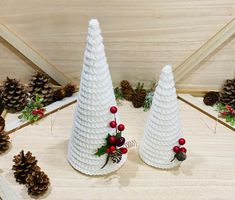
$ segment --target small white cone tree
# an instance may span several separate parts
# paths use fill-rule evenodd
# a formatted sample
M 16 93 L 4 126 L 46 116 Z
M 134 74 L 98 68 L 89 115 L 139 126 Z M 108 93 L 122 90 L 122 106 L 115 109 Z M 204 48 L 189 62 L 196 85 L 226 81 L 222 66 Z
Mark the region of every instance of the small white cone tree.
M 172 168 L 178 166 L 181 162 L 175 159 L 175 153 L 172 148 L 179 145 L 178 141 L 181 136 L 181 129 L 179 117 L 178 104 L 172 68 L 170 65 L 166 65 L 162 70 L 159 81 L 154 94 L 152 105 L 150 110 L 149 117 L 146 124 L 143 137 L 141 142 L 140 147 L 139 153 L 142 160 L 147 164 L 154 167 L 158 168 L 167 169 Z
M 102 36 L 98 21 L 96 19 L 92 19 L 89 23 L 87 42 L 86 49 L 84 55 L 84 61 L 78 96 L 77 106 L 75 111 L 73 128 L 68 148 L 68 161 L 76 170 L 89 175 L 104 175 L 118 170 L 124 163 L 126 159 L 126 155 L 123 155 L 121 161 L 118 163 L 109 162 L 106 166 L 102 168 L 107 159 L 107 153 L 101 156 L 95 155 L 98 149 L 104 144 L 108 134 L 113 135 L 115 134 L 115 129 L 109 127 L 109 122 L 113 120 L 113 116 L 110 112 L 110 108 L 116 105 L 115 97 L 111 78 L 105 54 Z M 116 114 L 116 118 L 118 121 L 118 117 Z

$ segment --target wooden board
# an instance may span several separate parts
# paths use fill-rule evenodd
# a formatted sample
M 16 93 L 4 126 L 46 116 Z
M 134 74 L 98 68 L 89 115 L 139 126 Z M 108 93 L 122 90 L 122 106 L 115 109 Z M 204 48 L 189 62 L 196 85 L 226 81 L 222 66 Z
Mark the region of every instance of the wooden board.
M 122 0 L 114 1 L 102 0 L 98 1 L 84 0 L 63 0 L 37 1 L 24 0 L 20 1 L 16 0 L 1 0 L 0 5 L 0 20 L 18 34 L 21 38 L 38 51 L 51 63 L 57 67 L 62 72 L 78 83 L 82 66 L 83 58 L 83 53 L 85 46 L 88 20 L 95 17 L 100 20 L 103 33 L 106 52 L 113 80 L 116 85 L 120 80 L 127 79 L 134 83 L 141 81 L 149 82 L 158 79 L 160 69 L 166 64 L 178 65 L 182 62 L 218 31 L 234 17 L 234 13 L 235 1 L 229 0 L 206 0 L 202 1 L 186 0 L 179 1 L 169 0 L 150 0 L 146 2 L 145 0 L 127 1 Z M 235 71 L 234 60 L 234 39 L 230 43 L 226 44 L 213 56 L 204 63 L 188 77 L 179 83 L 180 87 L 187 87 L 219 89 L 224 79 L 234 77 Z M 15 58 L 7 57 L 0 60 L 0 68 L 4 67 L 4 63 Z M 4 70 L 0 75 L 0 80 L 4 79 L 9 74 L 9 70 Z M 25 77 L 25 72 L 16 71 L 17 76 Z
M 110 199 L 117 200 L 123 199 L 128 200 L 154 200 L 158 199 L 163 200 L 216 200 L 230 200 L 234 199 L 235 193 L 235 171 L 234 167 L 235 159 L 234 155 L 235 147 L 235 136 L 234 131 L 230 130 L 186 104 L 180 101 L 180 108 L 181 120 L 183 127 L 183 134 L 187 142 L 185 146 L 188 150 L 188 159 L 183 163 L 179 169 L 165 171 L 152 168 L 144 164 L 140 159 L 138 155 L 138 148 L 130 149 L 127 162 L 119 171 L 110 175 L 99 177 L 90 177 L 83 175 L 71 168 L 66 159 L 68 140 L 70 136 L 75 105 L 74 104 L 39 121 L 37 125 L 28 126 L 12 134 L 12 149 L 7 153 L 0 156 L 0 174 L 9 181 L 16 192 L 25 200 L 29 200 L 25 187 L 16 183 L 11 170 L 13 156 L 18 153 L 23 149 L 26 151 L 30 150 L 37 159 L 40 166 L 49 176 L 51 180 L 51 189 L 48 194 L 40 199 L 51 200 L 106 200 Z M 122 121 L 126 126 L 125 133 L 127 140 L 136 140 L 138 144 L 143 133 L 144 125 L 146 121 L 148 113 L 143 112 L 142 109 L 134 109 L 129 103 L 124 102 L 123 106 L 119 107 Z
M 44 117 L 46 117 L 51 114 L 58 111 L 59 110 L 64 108 L 76 102 L 77 98 L 77 94 L 76 92 L 73 96 L 65 98 L 63 100 L 55 102 L 45 107 L 46 110 L 45 113 Z M 9 134 L 18 130 L 26 126 L 31 124 L 31 122 L 27 121 L 23 121 L 19 119 L 18 118 L 19 114 L 11 114 L 11 117 L 6 118 L 6 121 L 9 123 L 6 123 L 5 130 Z
M 178 94 L 178 98 L 184 102 L 188 104 L 194 108 L 198 110 L 204 114 L 209 116 L 210 117 L 215 120 L 227 127 L 234 131 L 235 131 L 235 126 L 232 126 L 228 123 L 223 118 L 219 118 L 218 113 L 218 112 L 214 110 L 214 108 L 210 106 L 206 106 L 203 102 L 198 100 L 198 99 L 191 95 L 187 94 Z

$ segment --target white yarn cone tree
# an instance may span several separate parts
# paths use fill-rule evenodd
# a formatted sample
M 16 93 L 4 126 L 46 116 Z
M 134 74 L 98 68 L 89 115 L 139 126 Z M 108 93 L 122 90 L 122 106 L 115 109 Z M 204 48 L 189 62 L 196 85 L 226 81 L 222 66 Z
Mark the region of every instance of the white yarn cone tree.
M 4 178 L 0 176 L 0 200 L 21 200 L 21 199 L 12 188 L 10 185 Z
M 154 94 L 152 105 L 150 111 L 148 120 L 146 124 L 143 137 L 140 146 L 139 154 L 143 161 L 147 164 L 154 167 L 158 168 L 167 169 L 175 167 L 181 163 L 181 162 L 174 158 L 176 153 L 173 151 L 173 147 L 179 145 L 178 141 L 181 136 L 181 130 L 179 116 L 178 105 L 174 79 L 171 66 L 167 65 L 162 70 L 159 81 Z
M 107 158 L 107 154 L 100 156 L 95 155 L 98 149 L 104 144 L 108 134 L 113 135 L 115 134 L 115 129 L 109 127 L 109 122 L 113 120 L 113 114 L 109 112 L 111 107 L 116 105 L 113 87 L 108 65 L 105 54 L 102 36 L 98 21 L 92 18 L 89 23 L 87 42 L 86 49 L 84 55 L 84 61 L 79 90 L 77 105 L 74 118 L 74 122 L 72 131 L 72 135 L 69 142 L 68 151 L 68 161 L 74 168 L 83 173 L 90 175 L 104 175 L 115 171 L 123 165 L 126 159 L 126 155 L 123 155 L 121 160 L 118 164 L 111 161 L 103 168 L 102 167 L 105 163 Z M 116 115 L 117 121 L 119 117 Z

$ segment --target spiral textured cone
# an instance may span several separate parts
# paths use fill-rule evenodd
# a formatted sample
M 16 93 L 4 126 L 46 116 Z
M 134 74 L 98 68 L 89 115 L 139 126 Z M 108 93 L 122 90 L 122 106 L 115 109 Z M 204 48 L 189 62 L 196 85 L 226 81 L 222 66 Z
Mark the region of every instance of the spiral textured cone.
M 11 79 L 7 77 L 7 80 L 4 82 L 2 92 L 2 102 L 6 109 L 8 109 L 14 112 L 16 112 L 20 111 L 26 106 L 27 102 L 27 93 L 25 89 L 21 83 L 15 79 Z
M 132 101 L 133 96 L 134 94 L 134 90 L 131 85 L 127 80 L 123 80 L 122 82 L 121 80 L 121 84 L 120 82 L 122 92 L 124 99 L 126 99 L 128 101 Z
M 0 199 L 5 200 L 21 200 L 21 199 L 16 193 L 10 185 L 4 178 L 0 176 Z
M 103 169 L 102 166 L 106 163 L 107 154 L 100 156 L 95 155 L 98 148 L 105 144 L 105 140 L 108 134 L 114 134 L 115 130 L 109 127 L 109 122 L 113 120 L 113 116 L 110 112 L 110 107 L 116 105 L 112 82 L 104 50 L 103 39 L 101 35 L 101 32 L 98 21 L 93 19 L 89 23 L 87 42 L 86 49 L 84 55 L 84 61 L 80 84 L 80 87 L 78 95 L 78 103 L 75 112 L 72 133 L 69 143 L 68 150 L 68 161 L 74 168 L 83 173 L 90 175 L 101 175 L 110 173 L 120 168 L 124 163 L 126 159 L 126 154 L 119 163 L 108 162 L 108 163 Z M 117 116 L 116 115 L 118 121 L 118 114 Z
M 3 153 L 9 149 L 10 145 L 10 139 L 9 135 L 4 132 L 0 132 L 0 154 Z
M 181 163 L 176 159 L 173 160 L 175 154 L 172 150 L 174 146 L 178 145 L 178 140 L 181 135 L 181 130 L 179 116 L 178 105 L 176 91 L 171 66 L 167 65 L 162 70 L 158 84 L 153 98 L 153 102 L 150 111 L 149 117 L 146 124 L 143 137 L 141 143 L 139 152 L 140 156 L 145 163 L 149 165 L 153 166 L 157 168 L 167 169 L 175 167 Z

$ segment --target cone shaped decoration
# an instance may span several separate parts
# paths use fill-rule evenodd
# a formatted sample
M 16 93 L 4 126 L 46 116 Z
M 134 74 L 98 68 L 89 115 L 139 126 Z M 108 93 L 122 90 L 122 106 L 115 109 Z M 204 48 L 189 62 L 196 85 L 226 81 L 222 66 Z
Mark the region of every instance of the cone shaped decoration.
M 0 176 L 0 199 L 3 200 L 21 200 L 21 199 L 11 187 L 9 184 L 4 178 Z
M 154 94 L 153 101 L 147 123 L 145 127 L 144 135 L 140 145 L 139 153 L 142 160 L 147 164 L 154 167 L 158 168 L 167 169 L 172 168 L 177 166 L 181 163 L 178 159 L 174 159 L 176 154 L 173 150 L 174 146 L 180 148 L 178 141 L 181 135 L 181 130 L 179 117 L 177 97 L 176 92 L 174 80 L 171 66 L 167 65 L 162 70 L 158 84 Z
M 126 154 L 122 156 L 122 158 L 119 163 L 115 163 L 110 159 L 106 166 L 105 164 L 109 157 L 107 153 L 100 156 L 96 155 L 98 149 L 105 144 L 108 134 L 113 135 L 115 134 L 116 129 L 109 126 L 109 122 L 114 119 L 114 115 L 110 112 L 110 108 L 117 105 L 116 104 L 111 78 L 104 50 L 103 39 L 101 35 L 101 31 L 97 20 L 91 19 L 89 23 L 87 42 L 86 49 L 84 55 L 84 61 L 79 90 L 77 105 L 74 118 L 74 122 L 72 131 L 72 135 L 69 142 L 68 151 L 68 161 L 76 170 L 89 175 L 104 175 L 115 171 L 123 165 L 126 159 Z M 119 119 L 117 112 L 115 115 L 117 121 Z

